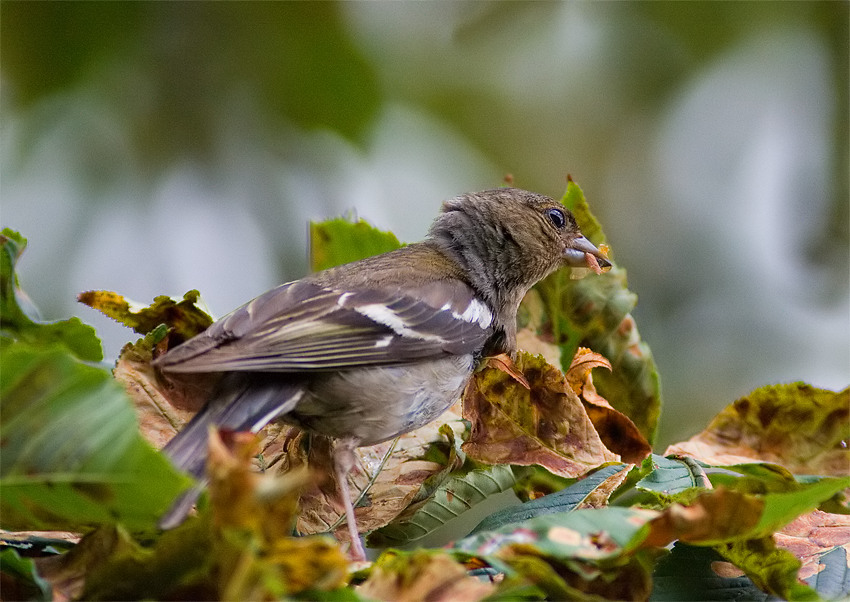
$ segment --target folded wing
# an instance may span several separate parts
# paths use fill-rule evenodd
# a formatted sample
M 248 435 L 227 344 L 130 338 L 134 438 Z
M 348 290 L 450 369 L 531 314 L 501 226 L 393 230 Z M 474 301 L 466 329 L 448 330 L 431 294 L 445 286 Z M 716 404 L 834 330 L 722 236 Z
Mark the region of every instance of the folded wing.
M 158 358 L 155 363 L 160 369 L 170 372 L 291 372 L 336 370 L 359 366 L 401 364 L 425 358 L 470 353 L 480 349 L 492 332 L 493 315 L 485 304 L 475 298 L 472 290 L 459 280 L 437 281 L 417 290 L 374 289 L 342 291 L 325 288 L 308 281 L 298 281 L 283 285 L 260 296 L 212 325 L 208 330 Z

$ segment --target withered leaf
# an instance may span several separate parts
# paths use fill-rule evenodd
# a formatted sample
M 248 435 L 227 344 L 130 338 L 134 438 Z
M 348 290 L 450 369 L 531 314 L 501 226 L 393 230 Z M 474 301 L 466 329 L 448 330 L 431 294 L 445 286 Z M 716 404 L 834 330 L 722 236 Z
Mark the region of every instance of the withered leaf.
M 774 535 L 777 546 L 792 553 L 802 564 L 798 575 L 800 579 L 806 580 L 824 570 L 823 555 L 837 548 L 844 548 L 844 558 L 850 558 L 850 516 L 815 510 L 794 520 Z
M 556 474 L 567 477 L 576 477 L 603 463 L 620 460 L 617 455 L 606 449 L 589 419 L 581 402 L 567 384 L 563 374 L 540 357 L 520 352 L 514 366 L 521 372 L 530 385 L 529 390 L 505 372 L 488 367 L 474 375 L 463 397 L 463 416 L 472 423 L 470 436 L 462 448 L 470 456 L 485 463 L 498 464 L 508 463 L 523 465 L 539 464 Z
M 117 293 L 109 291 L 87 291 L 79 294 L 76 300 L 97 310 L 116 321 L 131 328 L 140 334 L 148 334 L 160 324 L 167 324 L 171 330 L 170 337 L 170 346 L 174 346 L 198 334 L 211 325 L 213 321 L 208 312 L 203 309 L 200 294 L 196 289 L 186 293 L 181 300 L 176 300 L 164 295 L 155 297 L 153 304 L 147 306 L 129 300 Z
M 801 383 L 763 387 L 736 401 L 718 414 L 703 432 L 686 441 L 670 446 L 664 454 L 690 455 L 708 464 L 727 465 L 754 462 L 768 462 L 783 465 L 793 473 L 842 476 L 847 474 L 850 458 L 850 388 L 837 392 L 820 389 Z
M 607 448 L 622 457 L 623 462 L 638 464 L 652 452 L 651 445 L 629 417 L 612 407 L 608 401 L 597 392 L 592 379 L 592 368 L 603 367 L 611 371 L 611 364 L 601 355 L 593 352 L 589 349 L 580 347 L 576 353 L 566 375 L 567 380 L 571 388 L 580 398 L 590 419 L 603 442 Z
M 587 497 L 577 508 L 600 508 L 608 505 L 608 501 L 611 496 L 625 481 L 634 466 L 633 464 L 628 464 L 616 473 L 608 477 L 590 493 Z
M 124 386 L 133 403 L 139 421 L 141 434 L 156 448 L 161 449 L 176 433 L 202 406 L 208 399 L 215 383 L 216 375 L 190 375 L 185 377 L 165 379 L 159 376 L 151 365 L 153 342 L 147 337 L 132 344 L 128 344 L 124 346 L 113 370 L 113 377 Z
M 485 360 L 485 365 L 488 367 L 500 370 L 508 374 L 518 382 L 527 388 L 531 387 L 521 372 L 517 370 L 511 358 L 508 354 L 503 353 L 498 355 L 489 357 Z

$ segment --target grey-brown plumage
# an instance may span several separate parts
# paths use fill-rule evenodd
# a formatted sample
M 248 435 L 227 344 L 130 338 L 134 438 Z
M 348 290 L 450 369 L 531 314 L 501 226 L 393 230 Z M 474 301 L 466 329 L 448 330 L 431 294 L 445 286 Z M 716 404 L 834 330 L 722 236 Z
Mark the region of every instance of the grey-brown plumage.
M 486 354 L 515 351 L 517 308 L 530 286 L 564 265 L 586 266 L 588 252 L 603 266 L 608 263 L 581 234 L 572 215 L 562 205 L 547 197 L 518 189 L 504 188 L 463 195 L 445 202 L 425 241 L 384 254 L 327 270 L 269 291 L 213 324 L 207 331 L 161 356 L 153 363 L 165 373 L 224 373 L 217 392 L 202 411 L 164 449 L 176 465 L 198 476 L 203 473 L 208 426 L 256 431 L 275 418 L 342 441 L 342 457 L 355 447 L 387 440 L 431 422 L 457 400 L 478 361 Z M 340 484 L 351 455 L 337 461 Z M 355 529 L 350 503 L 347 508 L 349 527 Z M 354 532 L 355 555 L 362 553 Z

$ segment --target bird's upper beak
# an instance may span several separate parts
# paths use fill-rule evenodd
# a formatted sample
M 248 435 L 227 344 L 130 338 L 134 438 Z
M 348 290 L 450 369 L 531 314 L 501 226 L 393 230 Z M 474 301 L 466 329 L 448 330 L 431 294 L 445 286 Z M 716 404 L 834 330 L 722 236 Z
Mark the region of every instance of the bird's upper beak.
M 591 254 L 600 268 L 610 267 L 611 263 L 603 256 L 599 249 L 583 236 L 572 240 L 564 251 L 564 255 L 568 265 L 572 267 L 592 267 L 586 255 Z

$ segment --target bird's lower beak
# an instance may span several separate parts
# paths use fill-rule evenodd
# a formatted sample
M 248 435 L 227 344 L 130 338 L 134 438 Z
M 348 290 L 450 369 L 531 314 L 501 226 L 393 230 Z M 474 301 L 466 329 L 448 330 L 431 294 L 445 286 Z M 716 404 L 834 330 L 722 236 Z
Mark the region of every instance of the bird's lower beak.
M 565 250 L 564 255 L 569 266 L 574 267 L 591 267 L 591 262 L 587 259 L 587 254 L 593 256 L 600 268 L 610 267 L 611 263 L 603 256 L 599 249 L 595 246 L 585 237 L 581 236 L 571 241 Z

